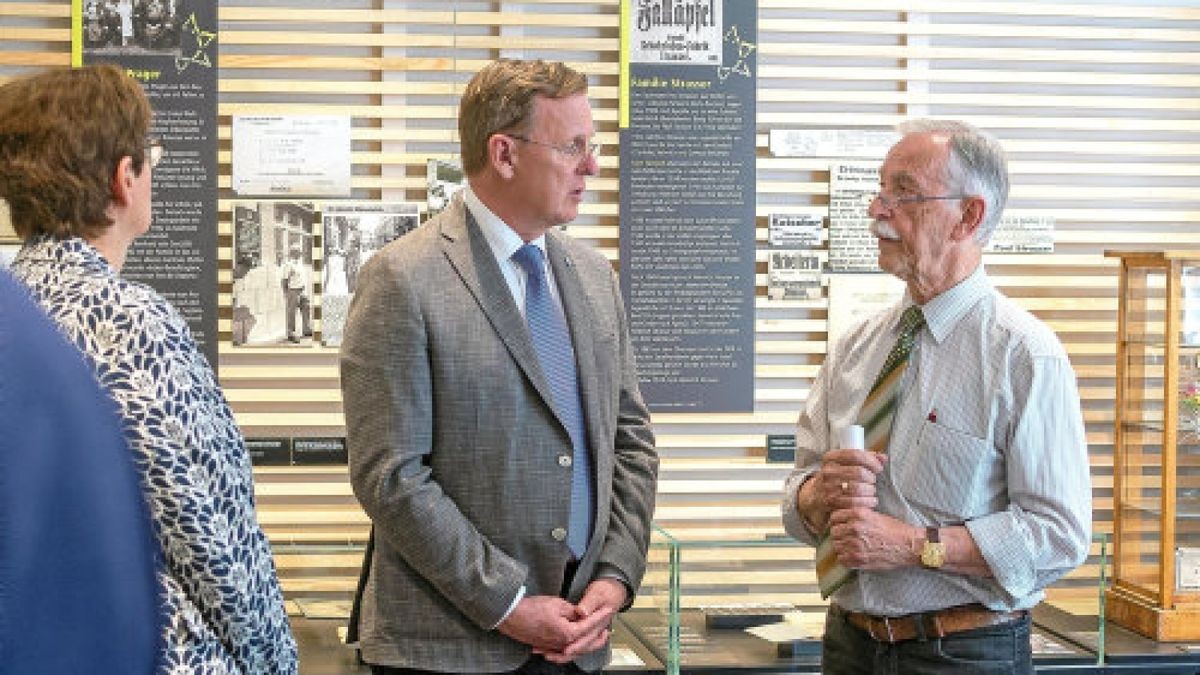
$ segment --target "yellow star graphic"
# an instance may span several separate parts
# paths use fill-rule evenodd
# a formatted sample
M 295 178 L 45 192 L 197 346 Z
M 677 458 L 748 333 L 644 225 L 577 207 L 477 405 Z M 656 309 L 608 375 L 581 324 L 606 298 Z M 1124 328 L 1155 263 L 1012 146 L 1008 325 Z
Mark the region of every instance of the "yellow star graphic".
M 194 12 L 183 27 L 196 38 L 198 49 L 202 49 L 208 45 L 216 37 L 217 33 L 213 31 L 206 31 L 199 28 Z
M 217 36 L 217 32 L 204 30 L 199 27 L 195 14 L 193 12 L 183 26 L 185 31 L 196 39 L 196 50 L 190 58 L 184 57 L 176 57 L 175 63 L 178 73 L 184 70 L 192 63 L 205 67 L 212 67 L 212 63 L 205 49 Z

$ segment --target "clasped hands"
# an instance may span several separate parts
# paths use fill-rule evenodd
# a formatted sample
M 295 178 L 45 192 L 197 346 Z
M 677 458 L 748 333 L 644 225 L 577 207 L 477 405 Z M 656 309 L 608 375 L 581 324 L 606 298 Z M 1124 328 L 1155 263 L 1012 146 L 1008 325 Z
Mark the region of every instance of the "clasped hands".
M 915 561 L 913 526 L 875 510 L 878 505 L 876 482 L 888 458 L 884 454 L 858 449 L 837 449 L 827 452 L 822 459 L 822 467 L 809 479 L 812 484 L 810 499 L 814 507 L 807 510 L 811 523 L 821 530 L 828 530 L 838 561 L 846 567 L 854 569 L 883 570 L 912 566 Z
M 611 635 L 611 621 L 627 599 L 625 585 L 613 578 L 601 578 L 591 581 L 579 603 L 574 604 L 555 596 L 525 596 L 513 611 L 497 628 L 504 635 L 531 646 L 535 652 L 551 662 L 565 664 L 581 656 L 604 647 Z

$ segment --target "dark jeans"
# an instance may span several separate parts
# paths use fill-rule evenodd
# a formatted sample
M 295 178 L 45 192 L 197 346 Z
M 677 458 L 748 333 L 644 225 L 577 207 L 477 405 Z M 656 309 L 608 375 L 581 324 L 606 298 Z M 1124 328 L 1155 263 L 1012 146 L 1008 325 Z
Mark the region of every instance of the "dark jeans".
M 842 614 L 831 610 L 827 613 L 825 633 L 823 640 L 822 671 L 825 675 L 943 675 L 949 673 L 956 675 L 1029 675 L 1033 673 L 1029 615 L 1008 623 L 955 633 L 942 639 L 912 640 L 891 644 L 875 641 L 869 634 L 850 624 Z
M 589 672 L 581 669 L 573 663 L 561 665 L 548 662 L 539 656 L 534 656 L 519 668 L 508 673 L 496 675 L 583 675 Z M 372 675 L 442 675 L 434 671 L 427 671 L 415 669 L 397 668 L 382 666 L 372 666 Z

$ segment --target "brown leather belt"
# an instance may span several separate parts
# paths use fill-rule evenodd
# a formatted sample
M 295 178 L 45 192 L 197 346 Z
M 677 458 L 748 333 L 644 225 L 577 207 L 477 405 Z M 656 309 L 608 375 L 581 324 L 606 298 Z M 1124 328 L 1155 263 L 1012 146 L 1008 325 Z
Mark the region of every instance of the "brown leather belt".
M 939 639 L 959 632 L 1006 623 L 1024 618 L 1028 613 L 1024 610 L 1004 612 L 991 610 L 978 604 L 951 607 L 941 610 L 895 617 L 880 617 L 864 613 L 848 611 L 836 605 L 832 605 L 833 609 L 843 615 L 850 624 L 869 634 L 876 641 L 892 644 L 915 639 Z

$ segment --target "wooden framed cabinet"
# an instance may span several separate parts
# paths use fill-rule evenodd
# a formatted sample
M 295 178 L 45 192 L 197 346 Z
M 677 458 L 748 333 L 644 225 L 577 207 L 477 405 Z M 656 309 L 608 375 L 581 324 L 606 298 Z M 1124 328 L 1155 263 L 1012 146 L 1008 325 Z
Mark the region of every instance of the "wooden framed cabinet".
M 1200 640 L 1200 251 L 1110 252 L 1105 254 L 1120 260 L 1117 348 L 1113 507 L 1113 583 L 1106 593 L 1106 613 L 1110 619 L 1157 641 Z

